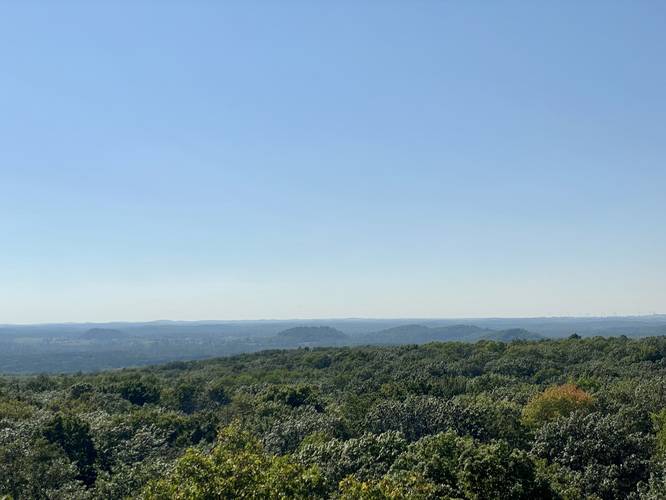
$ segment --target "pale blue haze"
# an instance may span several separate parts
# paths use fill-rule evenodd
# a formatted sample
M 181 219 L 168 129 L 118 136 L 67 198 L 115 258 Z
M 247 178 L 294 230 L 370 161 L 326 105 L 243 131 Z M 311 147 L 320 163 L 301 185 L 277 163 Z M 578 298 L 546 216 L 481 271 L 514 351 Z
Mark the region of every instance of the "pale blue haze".
M 666 313 L 666 3 L 659 1 L 401 1 L 325 1 L 4 2 L 0 7 L 0 322 L 341 317 L 446 317 Z

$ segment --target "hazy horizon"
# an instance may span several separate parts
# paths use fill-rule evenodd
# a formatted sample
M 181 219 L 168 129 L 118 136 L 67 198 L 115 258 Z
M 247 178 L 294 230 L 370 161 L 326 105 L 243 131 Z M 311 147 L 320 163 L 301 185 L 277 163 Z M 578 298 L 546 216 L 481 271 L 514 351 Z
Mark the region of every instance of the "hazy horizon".
M 666 317 L 666 313 L 654 313 L 645 314 L 619 314 L 599 315 L 593 314 L 548 316 L 550 315 L 524 316 L 513 316 L 483 315 L 460 317 L 438 317 L 432 316 L 428 317 L 390 316 L 381 317 L 375 316 L 341 317 L 285 317 L 281 318 L 273 317 L 210 319 L 169 319 L 165 318 L 136 320 L 129 319 L 56 321 L 49 321 L 34 323 L 12 323 L 0 321 L 0 326 L 26 326 L 59 325 L 112 324 L 173 323 L 218 323 L 269 322 L 315 322 L 374 321 L 452 321 L 497 320 L 541 320 L 576 319 L 609 319 Z
M 665 4 L 654 2 L 498 2 L 401 2 L 269 3 L 145 2 L 94 4 L 77 1 L 65 3 L 10 2 L 0 7 L 0 108 L 0 322 L 25 324 L 82 321 L 224 318 L 419 317 L 512 317 L 650 314 L 666 310 L 666 125 Z

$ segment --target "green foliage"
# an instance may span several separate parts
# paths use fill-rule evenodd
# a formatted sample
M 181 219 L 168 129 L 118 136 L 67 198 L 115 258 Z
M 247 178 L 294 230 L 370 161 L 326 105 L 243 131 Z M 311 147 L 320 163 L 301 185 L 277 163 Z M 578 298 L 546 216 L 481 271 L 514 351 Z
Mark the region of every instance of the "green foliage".
M 268 449 L 273 452 L 282 454 L 296 450 L 306 437 L 315 433 L 324 436 L 328 439 L 345 435 L 344 425 L 340 418 L 332 412 L 323 413 L 318 411 L 313 406 L 306 406 L 295 409 L 283 418 L 276 419 L 264 435 L 263 441 Z
M 556 479 L 555 483 L 566 484 L 569 488 L 573 486 L 585 496 L 595 496 L 605 499 L 616 499 L 625 498 L 635 489 L 637 484 L 648 479 L 651 469 L 651 462 L 654 451 L 654 436 L 634 431 L 632 422 L 617 414 L 604 415 L 597 412 L 588 414 L 574 413 L 567 418 L 560 419 L 546 424 L 537 431 L 532 446 L 531 454 L 555 466 L 552 470 Z
M 230 398 L 225 387 L 224 383 L 220 381 L 214 381 L 209 383 L 206 389 L 207 396 L 210 401 L 216 404 L 220 405 L 224 405 L 230 403 Z
M 89 395 L 95 391 L 95 387 L 92 384 L 85 382 L 74 383 L 70 388 L 70 396 L 74 399 L 79 399 L 85 395 Z
M 20 420 L 30 418 L 33 413 L 33 407 L 25 402 L 11 398 L 10 400 L 0 401 L 0 419 Z
M 38 392 L 42 392 L 55 389 L 57 385 L 56 381 L 52 378 L 44 374 L 37 375 L 39 376 L 29 378 L 26 382 L 25 386 L 29 391 Z
M 146 499 L 197 499 L 244 498 L 253 499 L 310 498 L 321 494 L 323 481 L 316 467 L 303 467 L 287 457 L 279 457 L 267 454 L 256 439 L 241 430 L 239 426 L 233 425 L 223 430 L 213 451 L 207 454 L 192 449 L 187 451 L 177 462 L 173 471 L 166 478 L 150 483 L 142 496 Z
M 666 471 L 666 339 L 586 338 L 552 341 L 502 343 L 491 341 L 374 347 L 281 350 L 196 362 L 176 362 L 154 367 L 87 374 L 5 378 L 0 381 L 0 494 L 17 498 L 109 498 L 238 498 L 422 498 L 479 499 L 484 498 L 663 499 Z
M 129 379 L 122 383 L 119 388 L 119 392 L 123 398 L 136 405 L 153 404 L 158 402 L 160 398 L 160 391 L 158 387 L 154 385 L 141 380 L 133 379 Z
M 656 450 L 659 458 L 666 461 L 666 408 L 657 413 L 652 415 L 652 419 L 653 421 L 656 433 L 656 438 L 655 442 L 656 446 Z
M 181 411 L 187 414 L 193 413 L 199 406 L 199 399 L 201 387 L 198 385 L 189 381 L 183 381 L 172 388 L 169 392 L 169 394 L 172 406 Z
M 509 498 L 522 499 L 539 498 L 546 499 L 552 496 L 549 487 L 538 476 L 536 466 L 526 452 L 512 448 L 504 441 L 495 441 L 487 444 L 479 443 L 468 437 L 461 437 L 449 431 L 432 436 L 425 437 L 410 445 L 406 452 L 399 457 L 391 468 L 391 473 L 401 472 L 415 474 L 426 482 L 437 486 L 436 490 L 439 497 L 454 498 L 482 499 Z
M 438 485 L 438 491 L 440 495 L 454 497 L 464 497 L 459 480 L 459 475 L 462 469 L 462 455 L 474 447 L 475 443 L 471 438 L 458 436 L 455 432 L 449 431 L 431 436 L 427 436 L 414 443 L 410 444 L 406 451 L 395 461 L 391 469 L 391 473 L 402 472 L 411 472 L 434 484 Z
M 402 435 L 397 432 L 387 432 L 379 435 L 365 434 L 359 437 L 346 440 L 333 439 L 321 444 L 306 444 L 299 449 L 297 457 L 301 463 L 318 466 L 322 471 L 327 481 L 329 488 L 337 484 L 344 478 L 353 474 L 357 479 L 364 480 L 380 477 L 387 473 L 394 462 L 407 449 L 407 443 Z
M 538 479 L 535 465 L 524 451 L 513 449 L 502 441 L 467 449 L 460 458 L 461 466 L 458 475 L 461 488 L 467 498 L 474 500 L 498 500 L 506 498 L 527 500 L 537 498 L 546 499 L 552 496 L 548 486 L 544 484 Z
M 372 432 L 383 432 L 389 430 L 396 430 L 402 432 L 411 441 L 449 429 L 453 429 L 461 435 L 467 435 L 484 440 L 499 438 L 518 439 L 521 432 L 519 418 L 519 408 L 506 402 L 499 402 L 481 398 L 475 400 L 449 399 L 426 396 L 410 396 L 401 401 L 389 400 L 380 402 L 367 413 L 365 424 Z
M 273 401 L 285 404 L 293 408 L 300 407 L 306 405 L 313 405 L 321 408 L 317 398 L 317 389 L 309 385 L 303 384 L 285 386 L 271 386 L 265 393 L 265 397 L 266 401 Z
M 89 425 L 76 416 L 66 414 L 58 413 L 46 426 L 43 433 L 44 437 L 48 442 L 60 446 L 68 458 L 75 463 L 78 469 L 78 474 L 77 478 L 84 482 L 87 486 L 94 483 L 96 476 L 96 472 L 93 466 L 97 456 L 97 452 L 91 437 Z
M 431 500 L 446 498 L 439 494 L 438 487 L 417 474 L 404 474 L 396 476 L 386 476 L 378 480 L 361 481 L 351 476 L 340 482 L 338 499 L 344 500 L 383 500 L 387 499 L 396 500 Z

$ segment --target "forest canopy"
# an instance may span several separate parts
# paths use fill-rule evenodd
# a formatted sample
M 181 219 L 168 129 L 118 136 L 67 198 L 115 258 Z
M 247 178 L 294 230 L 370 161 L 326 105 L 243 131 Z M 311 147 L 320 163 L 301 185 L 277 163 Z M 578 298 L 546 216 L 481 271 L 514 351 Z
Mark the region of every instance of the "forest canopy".
M 182 362 L 89 374 L 9 376 L 0 379 L 0 494 L 16 499 L 29 498 L 320 498 L 379 499 L 384 498 L 449 499 L 538 498 L 659 499 L 666 487 L 666 338 L 572 338 L 566 340 L 450 342 L 419 345 L 311 348 L 270 351 L 202 361 Z

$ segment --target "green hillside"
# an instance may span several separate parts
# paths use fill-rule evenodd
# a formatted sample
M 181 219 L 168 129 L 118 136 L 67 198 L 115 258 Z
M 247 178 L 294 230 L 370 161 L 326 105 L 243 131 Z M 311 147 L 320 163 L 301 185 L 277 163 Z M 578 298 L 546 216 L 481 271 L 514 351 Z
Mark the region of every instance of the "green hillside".
M 336 345 L 348 341 L 349 337 L 342 332 L 334 328 L 326 326 L 298 326 L 279 332 L 277 336 L 279 340 L 297 344 L 304 344 L 308 343 L 317 344 L 324 346 Z

